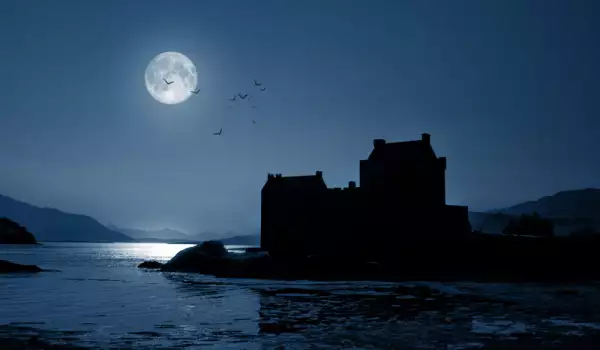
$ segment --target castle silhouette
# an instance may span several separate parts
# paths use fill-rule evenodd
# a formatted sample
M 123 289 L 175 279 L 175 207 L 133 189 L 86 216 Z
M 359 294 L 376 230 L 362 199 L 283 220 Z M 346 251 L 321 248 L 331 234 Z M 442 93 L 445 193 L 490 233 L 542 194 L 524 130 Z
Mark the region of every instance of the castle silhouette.
M 299 176 L 283 176 L 279 174 L 268 174 L 268 179 L 261 192 L 261 247 L 274 257 L 295 258 L 309 255 L 326 256 L 358 256 L 371 258 L 394 257 L 395 249 L 407 241 L 438 242 L 460 239 L 471 233 L 467 206 L 446 205 L 445 187 L 446 157 L 437 157 L 430 143 L 430 135 L 425 132 L 420 140 L 389 143 L 382 139 L 374 139 L 374 148 L 367 159 L 360 161 L 360 188 L 351 180 L 347 188 L 328 188 L 320 170 L 313 175 Z

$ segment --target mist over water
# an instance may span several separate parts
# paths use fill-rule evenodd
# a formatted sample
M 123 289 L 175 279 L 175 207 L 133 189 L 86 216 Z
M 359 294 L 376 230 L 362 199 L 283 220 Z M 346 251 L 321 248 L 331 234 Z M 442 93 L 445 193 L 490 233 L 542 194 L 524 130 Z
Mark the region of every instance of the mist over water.
M 600 330 L 600 316 L 589 310 L 600 310 L 600 298 L 597 284 L 570 286 L 463 283 L 423 283 L 274 281 L 243 279 L 220 279 L 196 274 L 166 273 L 138 269 L 136 264 L 151 259 L 165 261 L 189 245 L 138 243 L 108 244 L 74 243 L 48 243 L 37 247 L 0 246 L 0 259 L 60 270 L 35 274 L 0 275 L 0 339 L 37 336 L 55 343 L 65 343 L 96 347 L 155 348 L 179 346 L 199 347 L 261 349 L 283 345 L 287 348 L 449 348 L 475 348 L 491 343 L 515 341 L 523 337 L 552 341 L 596 333 Z

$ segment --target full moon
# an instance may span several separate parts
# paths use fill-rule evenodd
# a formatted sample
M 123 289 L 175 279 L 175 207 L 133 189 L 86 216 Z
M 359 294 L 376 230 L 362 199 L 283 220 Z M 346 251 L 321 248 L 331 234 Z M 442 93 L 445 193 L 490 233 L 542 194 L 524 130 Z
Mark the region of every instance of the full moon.
M 197 84 L 197 71 L 195 66 L 191 60 L 183 54 L 176 52 L 163 52 L 152 59 L 148 65 L 145 72 L 145 82 L 148 92 L 158 101 L 165 104 L 177 104 L 186 101 L 191 95 L 193 90 L 196 90 Z

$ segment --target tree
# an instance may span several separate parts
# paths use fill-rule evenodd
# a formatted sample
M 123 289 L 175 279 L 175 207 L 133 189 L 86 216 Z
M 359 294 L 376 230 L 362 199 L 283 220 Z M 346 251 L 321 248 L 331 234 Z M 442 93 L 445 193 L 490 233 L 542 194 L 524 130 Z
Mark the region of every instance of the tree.
M 552 221 L 541 217 L 538 213 L 534 212 L 530 215 L 524 214 L 517 218 L 512 218 L 503 230 L 503 234 L 512 235 L 525 235 L 543 237 L 550 237 L 554 236 L 554 225 Z

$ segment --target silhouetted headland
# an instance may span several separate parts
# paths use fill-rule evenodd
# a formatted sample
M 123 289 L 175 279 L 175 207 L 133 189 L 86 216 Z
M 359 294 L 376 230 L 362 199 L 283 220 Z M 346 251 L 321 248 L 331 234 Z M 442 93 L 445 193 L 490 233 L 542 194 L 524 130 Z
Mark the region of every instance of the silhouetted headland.
M 0 244 L 37 244 L 35 236 L 24 227 L 13 221 L 7 218 L 0 218 Z
M 0 194 L 0 217 L 6 217 L 28 228 L 30 231 L 35 233 L 37 240 L 44 242 L 131 242 L 136 241 L 122 233 L 110 230 L 94 219 L 88 216 L 64 212 L 53 208 L 44 208 L 35 206 Z
M 422 134 L 422 140 L 390 143 L 380 139 L 374 140 L 374 148 L 368 158 L 360 161 L 360 188 L 352 181 L 347 188 L 327 188 L 321 170 L 309 176 L 287 176 L 269 174 L 262 191 L 261 216 L 261 252 L 254 251 L 243 254 L 228 253 L 220 242 L 208 242 L 183 250 L 167 263 L 146 262 L 139 267 L 158 268 L 164 271 L 180 271 L 204 273 L 222 277 L 245 277 L 290 279 L 367 280 L 450 280 L 559 281 L 588 279 L 600 277 L 596 252 L 600 242 L 597 235 L 555 237 L 553 222 L 535 214 L 509 219 L 502 235 L 494 235 L 471 231 L 467 206 L 446 205 L 445 187 L 446 157 L 437 157 L 431 145 L 429 134 Z
M 31 273 L 42 272 L 43 270 L 37 266 L 33 265 L 23 265 L 3 260 L 0 260 L 0 273 L 11 273 L 20 272 Z

